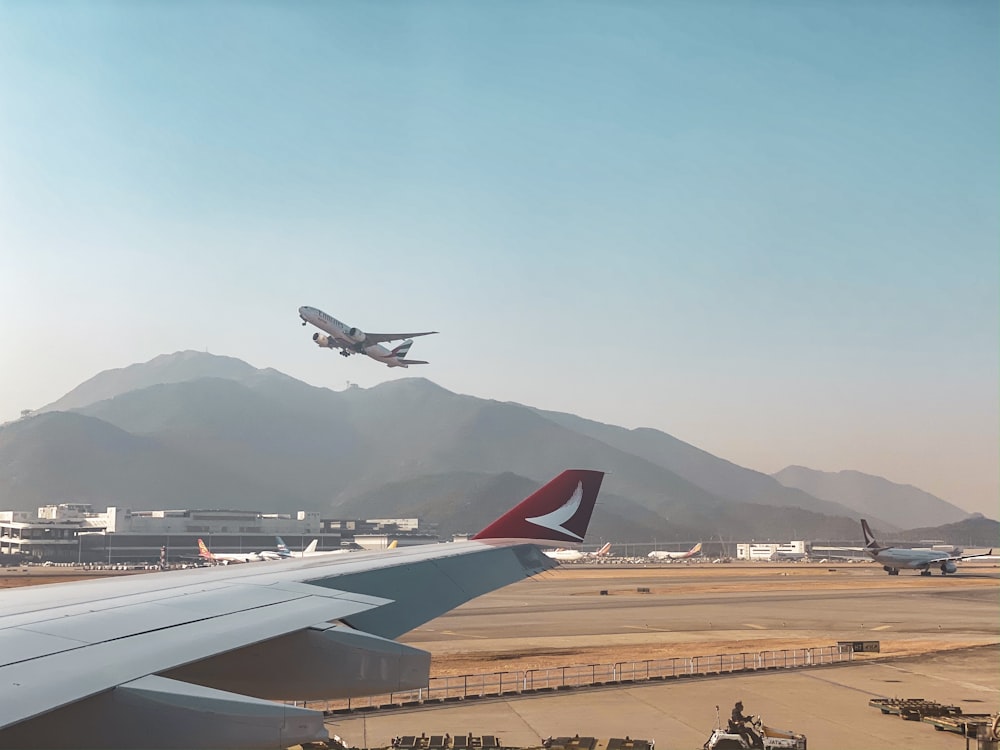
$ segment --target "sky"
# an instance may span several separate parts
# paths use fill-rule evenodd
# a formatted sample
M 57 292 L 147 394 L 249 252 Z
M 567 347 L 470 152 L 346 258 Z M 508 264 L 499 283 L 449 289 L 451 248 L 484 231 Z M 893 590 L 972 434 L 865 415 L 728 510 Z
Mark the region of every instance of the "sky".
M 668 2 L 76 2 L 0 1 L 0 422 L 49 403 L 96 373 L 187 348 L 228 355 L 335 390 L 420 374 L 455 392 L 559 410 L 626 427 L 652 426 L 733 462 L 769 473 L 794 463 L 825 471 L 858 470 L 922 488 L 970 511 L 1000 516 L 1000 6 L 991 0 L 870 2 L 698 0 Z M 409 353 L 432 364 L 403 371 L 317 349 L 296 315 L 299 305 L 311 305 L 368 331 L 435 330 Z

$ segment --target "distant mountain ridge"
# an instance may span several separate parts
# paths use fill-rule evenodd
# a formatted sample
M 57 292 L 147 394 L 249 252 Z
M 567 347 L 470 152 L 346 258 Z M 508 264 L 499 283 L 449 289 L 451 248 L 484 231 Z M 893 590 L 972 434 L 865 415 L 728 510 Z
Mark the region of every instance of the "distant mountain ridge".
M 654 429 L 628 430 L 566 414 L 453 393 L 423 378 L 408 378 L 337 392 L 312 386 L 273 370 L 259 370 L 237 359 L 187 351 L 96 375 L 32 417 L 0 427 L 0 508 L 32 509 L 43 503 L 76 500 L 135 508 L 232 507 L 282 512 L 311 508 L 339 517 L 420 515 L 450 531 L 473 531 L 559 471 L 572 465 L 609 471 L 595 515 L 593 532 L 609 540 L 678 541 L 738 534 L 751 538 L 851 538 L 858 535 L 855 509 L 728 462 Z M 882 520 L 881 506 L 873 506 L 868 518 Z
M 216 377 L 239 381 L 261 372 L 244 361 L 231 357 L 205 354 L 193 351 L 182 351 L 171 354 L 160 355 L 147 362 L 104 371 L 87 380 L 56 401 L 37 410 L 38 412 L 65 411 L 79 408 L 132 391 L 155 385 L 188 381 L 206 377 Z
M 892 523 L 896 527 L 933 526 L 954 523 L 970 517 L 969 513 L 940 498 L 910 485 L 897 484 L 886 479 L 856 471 L 823 472 L 799 466 L 789 466 L 772 476 L 786 486 L 797 488 L 811 495 L 843 505 L 860 515 L 870 514 L 873 510 L 872 499 L 877 498 L 878 514 Z

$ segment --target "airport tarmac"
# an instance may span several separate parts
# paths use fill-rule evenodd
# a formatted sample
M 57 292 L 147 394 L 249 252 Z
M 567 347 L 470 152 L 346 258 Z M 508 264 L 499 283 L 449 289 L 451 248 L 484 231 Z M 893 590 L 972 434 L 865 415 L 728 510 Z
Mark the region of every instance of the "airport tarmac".
M 811 747 L 963 748 L 964 738 L 919 722 L 906 722 L 867 706 L 871 697 L 917 697 L 960 706 L 966 714 L 997 712 L 1000 701 L 1000 567 L 965 564 L 957 576 L 886 575 L 878 566 L 867 564 L 822 565 L 798 564 L 565 567 L 479 598 L 410 633 L 400 640 L 433 652 L 432 673 L 437 675 L 687 656 L 833 644 L 841 640 L 879 640 L 883 653 L 842 666 L 698 678 L 629 686 L 579 689 L 551 695 L 490 698 L 432 707 L 332 716 L 329 729 L 357 746 L 382 747 L 401 734 L 495 734 L 508 746 L 533 746 L 549 735 L 654 738 L 664 750 L 701 747 L 714 725 L 716 704 L 726 719 L 736 699 L 742 699 L 747 713 L 760 713 L 767 724 L 806 733 Z

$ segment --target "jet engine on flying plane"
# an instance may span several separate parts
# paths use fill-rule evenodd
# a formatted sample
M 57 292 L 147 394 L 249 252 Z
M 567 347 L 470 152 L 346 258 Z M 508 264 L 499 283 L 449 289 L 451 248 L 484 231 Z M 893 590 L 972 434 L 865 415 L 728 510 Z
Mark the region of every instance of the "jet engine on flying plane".
M 949 561 L 942 562 L 940 567 L 942 574 L 952 574 L 956 573 L 957 569 L 955 562 Z
M 313 333 L 313 340 L 318 346 L 333 349 L 336 345 L 334 339 L 330 336 L 318 333 Z
M 366 335 L 364 332 L 357 328 L 352 327 L 346 331 L 346 334 L 354 343 L 359 344 L 365 341 Z

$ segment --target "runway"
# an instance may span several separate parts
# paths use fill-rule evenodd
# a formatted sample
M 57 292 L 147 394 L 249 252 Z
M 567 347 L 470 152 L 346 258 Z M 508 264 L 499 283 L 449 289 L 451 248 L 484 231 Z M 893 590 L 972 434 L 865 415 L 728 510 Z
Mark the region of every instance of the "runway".
M 714 724 L 716 704 L 726 716 L 736 699 L 742 699 L 748 712 L 761 713 L 768 724 L 806 733 L 811 747 L 963 748 L 964 738 L 883 714 L 867 705 L 870 697 L 918 697 L 961 706 L 967 714 L 1000 710 L 1000 567 L 965 564 L 955 576 L 888 575 L 871 564 L 798 564 L 670 565 L 660 567 L 568 566 L 480 598 L 404 636 L 402 641 L 431 651 L 433 675 L 699 655 L 830 644 L 843 640 L 880 640 L 883 660 L 796 671 L 686 679 L 668 683 L 578 690 L 554 695 L 511 697 L 429 708 L 335 717 L 330 730 L 357 745 L 384 746 L 397 734 L 446 733 L 498 734 L 506 745 L 532 746 L 551 734 L 655 738 L 663 749 L 701 747 Z

